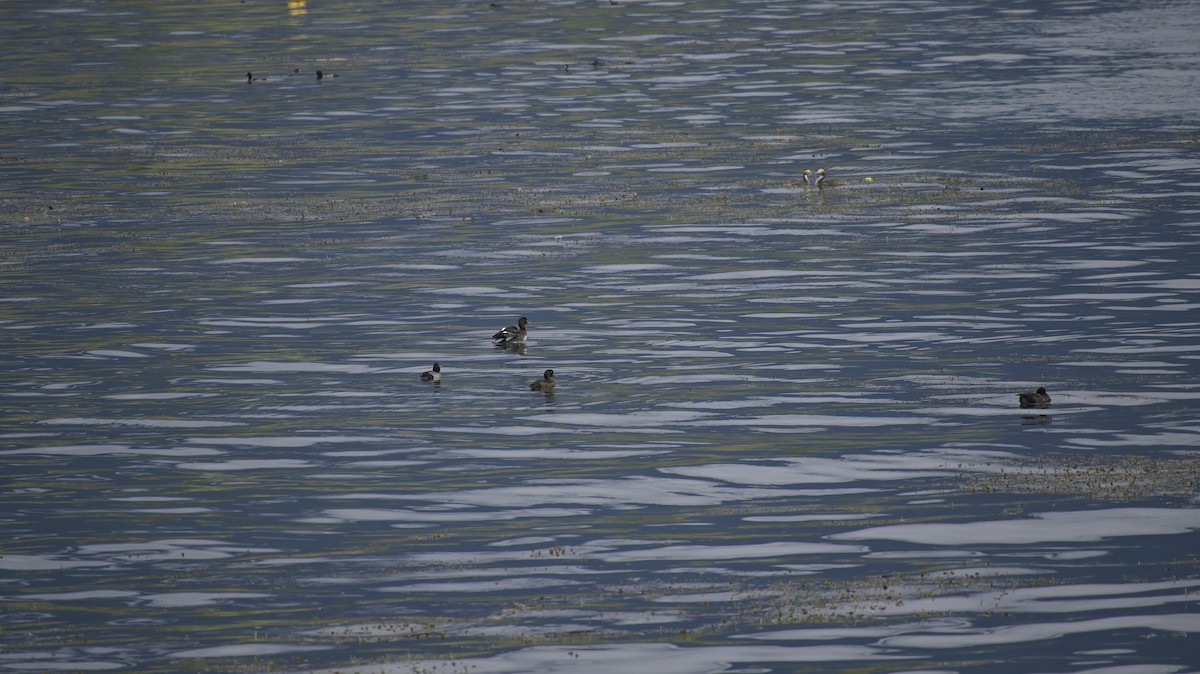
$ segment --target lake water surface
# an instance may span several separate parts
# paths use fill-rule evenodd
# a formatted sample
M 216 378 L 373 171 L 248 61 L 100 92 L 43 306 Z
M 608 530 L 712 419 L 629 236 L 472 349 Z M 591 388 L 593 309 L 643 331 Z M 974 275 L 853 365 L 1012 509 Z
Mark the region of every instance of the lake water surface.
M 1200 3 L 627 1 L 142 3 L 94 1 L 57 6 L 20 0 L 5 4 L 0 123 L 0 671 L 576 673 L 829 672 L 1200 672 L 1200 41 Z M 531 321 L 524 349 L 496 349 L 488 337 L 523 315 Z M 1047 409 L 1020 409 L 1016 394 L 1044 385 L 1054 399 Z M 553 395 L 528 390 L 547 367 L 558 373 Z M 829 188 L 804 187 L 803 169 L 829 171 Z M 436 360 L 443 382 L 417 380 Z

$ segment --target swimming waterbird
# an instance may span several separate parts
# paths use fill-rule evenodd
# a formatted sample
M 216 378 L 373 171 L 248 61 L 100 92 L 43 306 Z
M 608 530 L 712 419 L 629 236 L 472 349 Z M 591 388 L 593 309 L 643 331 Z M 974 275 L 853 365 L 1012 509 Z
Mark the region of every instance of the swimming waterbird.
M 491 338 L 497 346 L 504 346 L 524 344 L 527 339 L 527 329 L 528 319 L 523 316 L 518 320 L 517 325 L 510 325 L 496 332 Z
M 1044 387 L 1039 387 L 1035 392 L 1023 392 L 1018 394 L 1019 403 L 1021 408 L 1045 408 L 1051 403 L 1051 397 Z
M 441 368 L 439 363 L 435 362 L 433 365 L 431 370 L 421 373 L 420 376 L 421 381 L 430 382 L 441 382 Z
M 530 384 L 531 391 L 539 391 L 549 393 L 554 391 L 557 382 L 554 379 L 554 371 L 551 369 L 546 369 L 542 379 L 536 380 Z

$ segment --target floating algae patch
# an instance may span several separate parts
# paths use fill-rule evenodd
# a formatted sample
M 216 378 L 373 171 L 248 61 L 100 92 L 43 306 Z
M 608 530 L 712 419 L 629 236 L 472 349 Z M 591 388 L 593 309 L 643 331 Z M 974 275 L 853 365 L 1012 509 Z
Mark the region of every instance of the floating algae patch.
M 967 561 L 960 568 L 915 574 L 885 575 L 845 582 L 791 583 L 777 588 L 777 595 L 757 608 L 763 628 L 775 625 L 796 625 L 793 629 L 742 636 L 757 639 L 816 640 L 833 638 L 838 631 L 848 638 L 851 630 L 887 624 L 899 618 L 907 620 L 948 619 L 956 615 L 964 618 L 954 622 L 961 631 L 971 620 L 978 624 L 998 619 L 1002 621 L 1020 614 L 1039 615 L 1074 614 L 1114 606 L 1130 611 L 1149 607 L 1164 608 L 1190 603 L 1189 596 L 1200 582 L 1192 578 L 1158 582 L 1108 583 L 1104 584 L 1060 582 L 1050 575 L 1018 567 L 994 567 Z M 922 630 L 942 631 L 928 622 Z M 1185 631 L 1195 631 L 1198 626 L 1193 620 Z M 812 625 L 828 625 L 814 630 Z
M 780 625 L 860 625 L 898 615 L 914 615 L 921 618 L 952 614 L 959 608 L 947 598 L 1010 590 L 1021 585 L 1046 584 L 1044 575 L 1029 569 L 1015 568 L 990 568 L 976 559 L 964 559 L 942 569 L 903 574 L 884 574 L 840 580 L 828 578 L 784 581 L 774 586 L 770 598 L 748 608 L 745 614 L 746 622 L 764 627 Z M 918 601 L 929 604 L 922 611 L 910 608 Z
M 1200 484 L 1200 453 L 1187 452 L 1173 458 L 1146 457 L 1136 455 L 1110 456 L 1061 455 L 1039 457 L 1032 464 L 999 468 L 996 472 L 964 476 L 964 486 L 973 493 L 1042 494 L 1066 494 L 1086 496 L 1098 500 L 1129 500 L 1158 497 L 1195 495 Z

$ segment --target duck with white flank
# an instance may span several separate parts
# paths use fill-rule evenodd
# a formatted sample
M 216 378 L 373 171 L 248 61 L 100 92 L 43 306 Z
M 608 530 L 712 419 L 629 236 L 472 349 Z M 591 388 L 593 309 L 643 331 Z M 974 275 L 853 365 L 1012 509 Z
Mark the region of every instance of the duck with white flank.
M 441 382 L 441 369 L 439 363 L 435 362 L 433 365 L 431 370 L 421 373 L 420 376 L 421 381 L 428 382 Z
M 554 377 L 554 372 L 551 368 L 544 371 L 543 378 L 535 381 L 530 384 L 531 391 L 540 391 L 546 393 L 550 393 L 554 391 L 556 384 Z
M 492 337 L 493 342 L 498 346 L 522 345 L 526 343 L 528 318 L 522 316 L 518 321 L 516 325 L 511 325 L 504 328 L 495 333 Z
M 1051 398 L 1044 387 L 1040 387 L 1034 392 L 1023 392 L 1018 394 L 1019 402 L 1021 408 L 1047 408 L 1051 402 Z

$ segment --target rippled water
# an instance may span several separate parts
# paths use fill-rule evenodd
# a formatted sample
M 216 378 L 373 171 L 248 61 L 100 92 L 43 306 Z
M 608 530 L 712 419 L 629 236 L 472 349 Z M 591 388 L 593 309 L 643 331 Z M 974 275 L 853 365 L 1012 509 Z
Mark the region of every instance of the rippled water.
M 0 671 L 720 672 L 1196 672 L 1200 355 L 1198 3 L 1045 3 L 509 2 L 498 3 L 75 4 L 8 3 L 0 39 L 7 66 L 0 102 L 1 199 L 0 430 Z M 523 314 L 531 319 L 528 347 L 497 350 L 488 337 Z M 1019 409 L 1015 394 L 1044 385 L 1054 398 L 1048 409 Z M 838 186 L 804 188 L 800 171 L 825 167 Z M 555 394 L 527 390 L 547 367 L 559 373 Z M 442 383 L 417 381 L 437 361 Z

